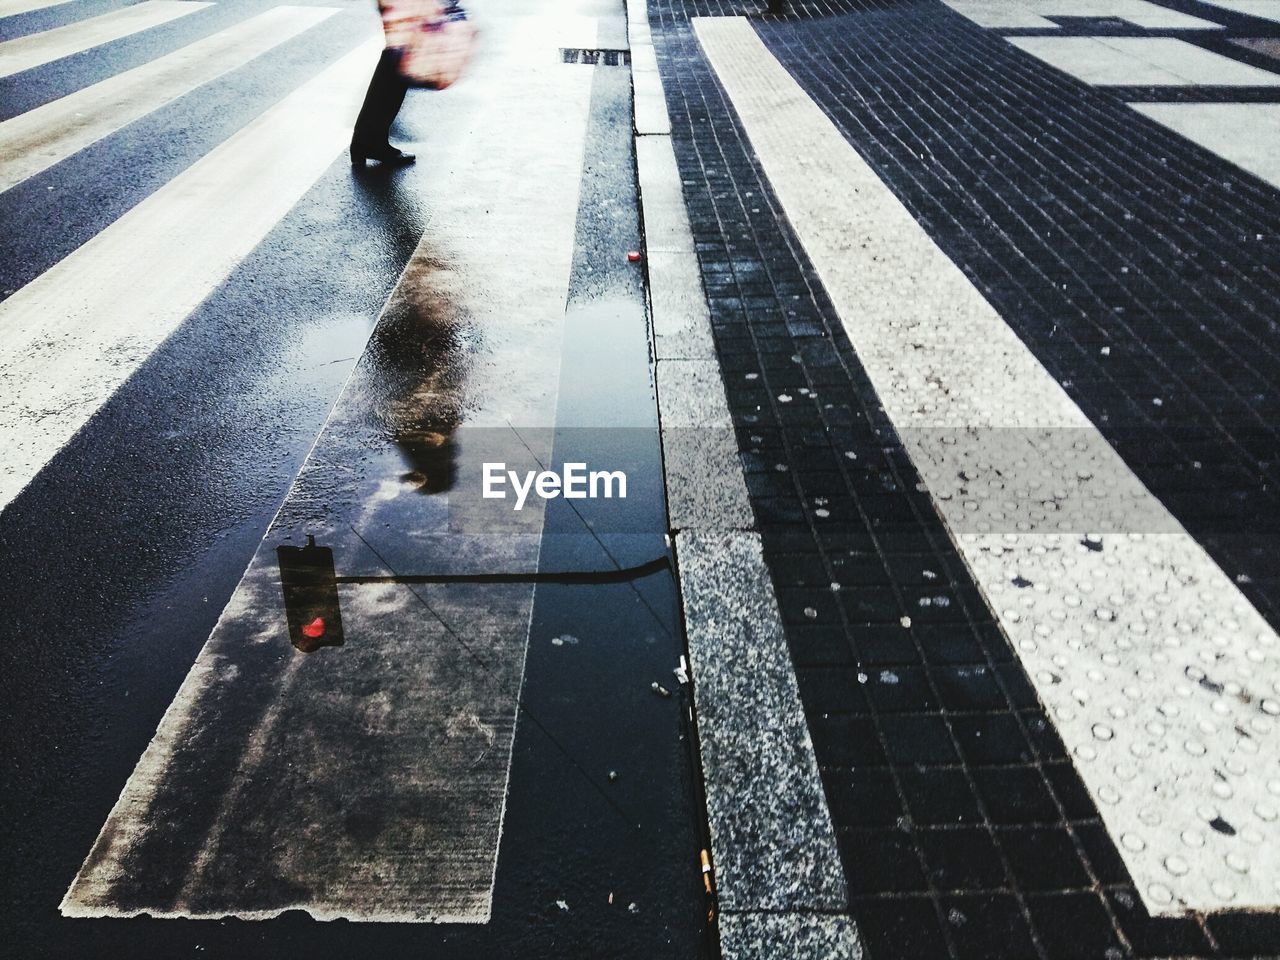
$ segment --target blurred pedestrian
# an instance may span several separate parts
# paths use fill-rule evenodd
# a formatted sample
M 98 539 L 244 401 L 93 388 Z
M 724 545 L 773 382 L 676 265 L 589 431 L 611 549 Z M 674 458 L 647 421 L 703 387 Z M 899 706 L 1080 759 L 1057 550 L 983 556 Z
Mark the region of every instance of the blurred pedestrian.
M 369 160 L 376 160 L 393 166 L 415 163 L 415 155 L 400 150 L 389 142 L 390 129 L 400 109 L 409 86 L 408 82 L 401 74 L 399 68 L 402 50 L 388 47 L 382 53 L 373 73 L 367 93 L 355 124 L 350 150 L 352 164 L 363 165 Z
M 362 165 L 371 159 L 392 166 L 414 163 L 415 157 L 389 144 L 389 132 L 410 86 L 443 91 L 462 75 L 474 51 L 477 32 L 460 0 L 380 0 L 379 6 L 386 42 L 355 125 L 350 149 L 352 164 Z

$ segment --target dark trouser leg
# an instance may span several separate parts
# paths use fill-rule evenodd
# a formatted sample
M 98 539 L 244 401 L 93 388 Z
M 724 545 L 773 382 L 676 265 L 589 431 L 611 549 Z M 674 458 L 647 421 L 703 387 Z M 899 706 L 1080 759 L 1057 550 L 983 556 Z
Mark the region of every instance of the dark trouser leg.
M 403 102 L 408 86 L 399 74 L 397 68 L 398 54 L 390 50 L 384 50 L 374 72 L 354 129 L 352 140 L 353 144 L 369 147 L 377 147 L 387 143 L 390 128 Z

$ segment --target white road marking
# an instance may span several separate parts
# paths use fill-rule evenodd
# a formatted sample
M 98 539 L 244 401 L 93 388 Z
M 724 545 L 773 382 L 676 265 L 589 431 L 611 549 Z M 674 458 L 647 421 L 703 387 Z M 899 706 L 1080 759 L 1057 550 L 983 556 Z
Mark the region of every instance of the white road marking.
M 273 548 L 288 535 L 312 534 L 333 550 L 339 574 L 388 574 L 346 524 L 361 530 L 403 572 L 535 569 L 542 519 L 511 536 L 454 532 L 448 496 L 427 496 L 405 477 L 405 462 L 386 433 L 400 416 L 419 432 L 459 416 L 462 427 L 545 428 L 553 423 L 593 72 L 561 65 L 557 48 L 568 45 L 553 13 L 510 0 L 505 17 L 489 5 L 482 52 L 462 84 L 433 97 L 419 166 L 396 172 L 398 189 L 430 211 L 430 223 L 379 321 L 412 335 L 365 350 L 272 528 L 140 761 L 61 906 L 66 916 L 269 917 L 294 908 L 324 919 L 480 923 L 489 920 L 533 598 L 532 585 L 342 586 L 346 646 L 303 657 L 289 645 Z M 459 444 L 459 477 L 478 477 L 486 430 L 471 430 Z M 212 796 L 209 804 L 164 805 L 194 792 Z M 401 128 L 413 129 L 420 99 L 406 109 Z M 443 629 L 422 604 L 423 598 L 458 634 Z M 351 97 L 362 96 L 367 75 L 349 83 Z M 323 489 L 324 510 L 313 508 L 317 488 Z M 575 22 L 573 38 L 594 35 Z M 392 359 L 396 343 L 412 356 Z
M 0 17 L 7 17 L 60 5 L 71 1 L 69 0 L 0 0 Z
M 941 516 L 1054 721 L 1148 909 L 1155 914 L 1280 906 L 1280 736 L 1280 639 L 1198 544 L 1140 483 L 1046 370 L 766 48 L 745 19 L 695 19 L 695 28 L 769 179 Z
M 1137 37 L 1007 37 L 1010 43 L 1056 68 L 1092 85 L 1159 86 L 1214 85 L 1219 86 L 1280 86 L 1280 75 L 1239 62 L 1175 38 Z
M 0 77 L 12 75 L 92 48 L 159 25 L 206 8 L 212 3 L 189 0 L 147 0 L 141 3 L 79 22 L 0 43 Z
M 1184 103 L 1134 103 L 1129 106 L 1280 189 L 1280 104 Z
M 209 295 L 318 179 L 348 141 L 377 45 L 371 40 L 302 86 L 64 259 L 0 304 L 0 507 L 1 511 L 202 301 Z
M 951 8 L 981 26 L 989 28 L 1060 28 L 1058 24 L 1046 18 L 1053 16 L 1070 17 L 1118 18 L 1142 27 L 1157 29 L 1222 29 L 1221 25 L 1172 10 L 1144 0 L 942 0 Z
M 1280 0 L 1202 0 L 1202 2 L 1230 11 L 1280 23 Z
M 42 171 L 130 123 L 206 83 L 245 64 L 336 13 L 336 8 L 280 6 L 184 47 L 172 53 L 0 123 L 0 191 Z

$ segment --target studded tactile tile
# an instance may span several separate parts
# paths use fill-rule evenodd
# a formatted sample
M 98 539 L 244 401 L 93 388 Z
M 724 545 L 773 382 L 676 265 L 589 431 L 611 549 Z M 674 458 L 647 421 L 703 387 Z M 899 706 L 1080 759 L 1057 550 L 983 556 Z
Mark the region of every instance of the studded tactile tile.
M 1280 905 L 1280 836 L 1273 830 L 1280 793 L 1280 747 L 1273 740 L 1280 703 L 1280 639 L 1185 532 L 1151 533 L 1176 527 L 1033 356 L 772 57 L 747 22 L 739 17 L 695 20 L 697 32 L 888 413 L 927 487 L 1076 760 L 1149 910 L 1157 912 Z M 921 703 L 921 695 L 896 678 L 885 703 Z M 919 607 L 950 606 L 947 592 L 919 596 Z M 1229 834 L 1206 827 L 1218 818 L 1240 826 Z
M 829 790 L 859 790 L 846 830 L 902 833 L 906 842 L 880 844 L 878 861 L 846 838 L 846 868 L 851 875 L 883 862 L 886 849 L 911 862 L 892 872 L 907 889 L 853 894 L 853 910 L 872 956 L 1254 956 L 1280 941 L 1274 918 L 1226 912 L 1206 921 L 1150 919 L 1052 728 L 917 485 L 918 483 L 685 24 L 681 5 L 653 4 L 675 138 L 732 407 L 751 478 L 751 490 L 783 606 L 792 608 L 787 630 L 796 662 L 861 667 L 846 683 L 871 682 L 884 666 L 923 666 L 931 695 L 915 712 L 881 713 L 877 704 L 855 698 L 809 718 Z M 1162 230 L 1174 229 L 1187 250 L 1178 265 L 1216 251 L 1225 237 L 1245 245 L 1248 227 L 1267 219 L 1254 205 L 1275 201 L 1220 165 L 1166 138 L 1159 154 L 1225 176 L 1240 190 L 1223 215 L 1187 217 L 1181 194 L 1163 198 L 1139 185 L 1134 216 L 1097 231 L 1085 248 L 1061 225 L 1073 225 L 1059 197 L 1075 202 L 1075 211 L 1091 212 L 1077 191 L 1091 178 L 1090 201 L 1114 210 L 1115 178 L 1128 188 L 1147 161 L 1103 142 L 1045 141 L 1064 156 L 1034 178 L 993 178 L 939 150 L 938 118 L 927 109 L 959 100 L 973 116 L 942 131 L 972 166 L 988 144 L 977 135 L 1001 124 L 1026 144 L 1043 133 L 1044 116 L 1071 116 L 1087 133 L 1096 134 L 1121 108 L 1111 102 L 1077 105 L 1081 92 L 1057 82 L 1026 89 L 999 73 L 1010 69 L 997 37 L 984 45 L 978 29 L 938 23 L 934 4 L 840 5 L 862 11 L 857 22 L 791 33 L 796 20 L 831 12 L 830 5 L 794 4 L 788 23 L 760 30 L 811 91 L 827 83 L 831 111 L 871 132 L 877 151 L 870 158 L 936 240 L 972 275 L 991 269 L 1002 285 L 983 290 L 1018 302 L 1016 328 L 1082 407 L 1084 394 L 1144 408 L 1141 379 L 1090 370 L 1095 376 L 1080 386 L 1040 353 L 1045 341 L 1071 355 L 1118 355 L 1125 325 L 1095 335 L 1082 351 L 1082 328 L 1058 323 L 1082 310 L 1045 313 L 1081 295 L 1041 281 L 1047 269 L 1061 270 L 1062 250 L 1101 249 L 1121 265 L 1133 266 L 1109 247 L 1146 248 Z M 1234 462 L 1253 439 L 1237 426 L 1236 433 L 1119 421 L 1113 408 L 1103 430 L 1149 487 L 1155 487 L 1265 610 L 1274 582 L 1273 540 L 1227 537 L 1247 509 L 1232 495 L 1216 517 L 1188 511 L 1205 482 L 1233 491 L 1257 481 Z M 997 835 L 1052 822 L 1072 838 L 1078 870 L 1062 863 L 1062 842 L 1051 848 L 1061 884 L 1059 891 L 1023 887 L 1024 861 L 1012 840 L 999 844 L 1006 885 L 946 893 L 919 835 L 930 826 L 977 824 Z M 1125 271 L 1132 286 L 1126 305 L 1157 310 L 1162 323 L 1187 312 L 1179 299 L 1198 304 L 1220 278 L 1238 272 L 1241 262 L 1206 269 L 1153 298 L 1145 274 Z M 1200 355 L 1205 393 L 1267 379 L 1233 370 L 1221 350 Z M 1032 265 L 999 227 L 1015 214 L 1040 217 L 1056 233 L 1048 238 L 1025 229 L 1016 236 L 1043 245 Z M 928 624 L 911 614 L 915 587 L 940 585 L 958 599 Z M 1146 346 L 1157 369 L 1177 356 L 1162 333 Z M 985 232 L 962 243 L 946 233 L 959 222 Z M 741 13 L 741 5 L 701 3 L 696 14 Z M 837 64 L 832 47 L 857 43 L 860 56 Z M 1000 152 L 982 165 L 1007 172 L 1009 156 Z M 946 184 L 913 182 L 923 169 Z M 999 919 L 1008 941 L 984 928 Z M 1247 210 L 1239 231 L 1223 222 Z M 1239 317 L 1225 328 L 1238 343 Z M 947 206 L 968 205 L 962 221 Z

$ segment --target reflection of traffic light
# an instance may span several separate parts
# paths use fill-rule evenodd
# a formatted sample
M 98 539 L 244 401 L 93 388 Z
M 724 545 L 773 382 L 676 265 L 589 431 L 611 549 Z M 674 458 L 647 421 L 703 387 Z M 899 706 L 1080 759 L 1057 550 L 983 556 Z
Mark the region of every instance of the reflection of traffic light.
M 323 646 L 339 646 L 344 640 L 333 555 L 331 548 L 316 546 L 314 537 L 308 536 L 305 547 L 278 546 L 277 555 L 290 639 L 298 650 L 309 653 Z

